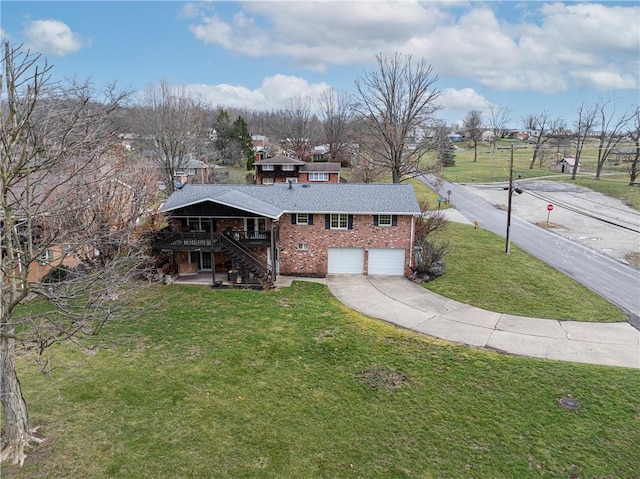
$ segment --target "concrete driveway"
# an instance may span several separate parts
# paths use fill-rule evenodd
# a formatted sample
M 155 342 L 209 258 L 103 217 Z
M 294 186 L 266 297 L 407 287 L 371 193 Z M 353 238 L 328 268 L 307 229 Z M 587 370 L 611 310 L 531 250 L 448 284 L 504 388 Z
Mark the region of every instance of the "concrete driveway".
M 331 275 L 326 278 L 326 283 L 333 295 L 345 305 L 364 314 L 405 328 L 450 341 L 502 351 L 511 354 L 600 365 L 640 368 L 640 332 L 627 323 L 591 323 L 522 317 L 482 310 L 435 294 L 402 277 L 379 276 Z

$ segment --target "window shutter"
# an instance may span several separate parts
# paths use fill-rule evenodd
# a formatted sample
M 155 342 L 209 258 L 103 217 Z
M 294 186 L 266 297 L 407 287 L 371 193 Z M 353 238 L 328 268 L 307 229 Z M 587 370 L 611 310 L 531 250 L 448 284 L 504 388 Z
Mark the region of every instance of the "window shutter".
M 397 226 L 397 215 L 392 215 L 392 226 Z
M 379 224 L 378 215 L 373 215 L 373 224 L 374 226 L 378 226 Z
M 308 223 L 309 225 L 313 225 L 313 214 L 308 214 Z
M 297 224 L 297 214 L 291 214 L 291 223 L 293 224 Z
M 349 214 L 351 215 L 348 215 L 348 229 L 353 229 L 353 215 Z
M 325 214 L 325 229 L 330 229 L 331 221 L 331 215 L 329 214 Z

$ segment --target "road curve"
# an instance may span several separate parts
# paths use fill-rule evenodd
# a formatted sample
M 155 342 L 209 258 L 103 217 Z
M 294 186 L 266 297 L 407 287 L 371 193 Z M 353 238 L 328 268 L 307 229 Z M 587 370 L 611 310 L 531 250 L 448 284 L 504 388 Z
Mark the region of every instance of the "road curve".
M 512 214 L 510 232 L 510 241 L 529 253 L 564 273 L 632 315 L 633 324 L 638 325 L 637 319 L 640 315 L 640 272 L 635 268 L 525 221 L 520 220 Z M 498 209 L 485 200 L 479 197 L 460 185 L 437 179 L 431 175 L 419 178 L 446 198 L 450 190 L 451 202 L 460 213 L 472 222 L 477 220 L 480 226 L 501 236 L 506 237 L 506 212 Z

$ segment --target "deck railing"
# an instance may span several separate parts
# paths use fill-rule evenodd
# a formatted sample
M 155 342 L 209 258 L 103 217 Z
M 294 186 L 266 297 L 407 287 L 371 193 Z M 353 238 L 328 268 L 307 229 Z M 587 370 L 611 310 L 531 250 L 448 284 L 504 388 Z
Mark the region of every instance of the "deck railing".
M 153 239 L 153 247 L 157 249 L 188 249 L 213 248 L 219 244 L 221 236 L 225 235 L 238 242 L 246 244 L 249 246 L 270 246 L 271 240 L 271 231 L 232 231 L 220 233 L 201 231 L 175 232 L 163 231 L 156 234 Z

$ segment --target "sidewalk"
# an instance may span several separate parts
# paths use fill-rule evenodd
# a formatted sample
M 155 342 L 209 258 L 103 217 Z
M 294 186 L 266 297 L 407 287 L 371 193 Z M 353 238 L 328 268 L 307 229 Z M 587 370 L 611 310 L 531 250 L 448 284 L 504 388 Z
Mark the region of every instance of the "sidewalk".
M 640 332 L 627 323 L 592 323 L 521 317 L 482 310 L 435 294 L 404 278 L 380 276 L 333 275 L 326 278 L 326 284 L 333 295 L 345 305 L 366 315 L 432 336 L 469 345 L 489 348 L 517 355 L 600 365 L 640 368 Z M 290 283 L 291 278 L 284 277 L 281 284 Z

